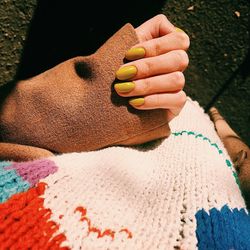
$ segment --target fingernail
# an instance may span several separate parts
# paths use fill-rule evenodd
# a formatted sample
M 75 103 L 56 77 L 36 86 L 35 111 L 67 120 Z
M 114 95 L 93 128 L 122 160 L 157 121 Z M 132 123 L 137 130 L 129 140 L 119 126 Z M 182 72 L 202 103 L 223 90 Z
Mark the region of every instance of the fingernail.
M 133 90 L 135 86 L 135 83 L 133 82 L 125 82 L 123 83 L 118 83 L 114 85 L 114 87 L 117 92 L 124 93 L 129 92 Z
M 134 98 L 136 99 L 131 99 L 129 102 L 130 105 L 135 106 L 139 106 L 143 105 L 145 101 L 144 98 Z
M 138 48 L 132 48 L 127 51 L 125 55 L 125 58 L 128 60 L 135 60 L 140 59 L 144 57 L 146 52 L 144 48 L 140 47 L 136 47 Z
M 178 32 L 185 32 L 183 30 L 177 27 L 174 29 Z
M 120 80 L 124 80 L 129 79 L 135 76 L 137 72 L 137 68 L 135 66 L 131 65 L 132 66 L 125 66 L 120 68 L 116 73 L 116 77 Z

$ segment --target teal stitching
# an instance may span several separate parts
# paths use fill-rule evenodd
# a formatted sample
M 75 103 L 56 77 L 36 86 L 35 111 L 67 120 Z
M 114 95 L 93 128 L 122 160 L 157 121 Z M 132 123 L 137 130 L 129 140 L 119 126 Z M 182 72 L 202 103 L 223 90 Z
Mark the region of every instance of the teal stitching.
M 18 174 L 15 169 L 11 169 L 7 170 L 5 168 L 12 165 L 12 163 L 10 162 L 4 161 L 0 161 L 0 204 L 4 202 L 10 198 L 14 194 L 26 191 L 30 186 L 30 184 L 26 181 L 24 181 L 22 177 L 18 175 Z
M 196 133 L 192 131 L 188 131 L 184 130 L 180 132 L 172 132 L 173 135 L 176 136 L 182 135 L 186 133 L 188 135 L 193 135 L 197 139 L 199 138 L 205 140 L 203 141 L 208 141 L 210 145 L 216 149 L 221 156 L 223 153 L 223 152 L 216 143 L 212 143 L 210 139 L 199 133 Z M 238 186 L 239 186 L 239 179 L 237 174 L 233 167 L 233 166 L 232 162 L 228 159 L 226 159 L 225 162 L 226 164 L 232 172 L 233 175 Z
M 0 169 L 3 167 L 11 166 L 13 164 L 11 162 L 7 161 L 0 161 Z

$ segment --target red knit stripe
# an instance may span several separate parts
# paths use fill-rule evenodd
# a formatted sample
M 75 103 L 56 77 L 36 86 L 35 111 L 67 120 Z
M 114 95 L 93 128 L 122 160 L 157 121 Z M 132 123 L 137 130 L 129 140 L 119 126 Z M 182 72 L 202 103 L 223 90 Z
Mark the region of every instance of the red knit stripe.
M 61 233 L 55 236 L 52 235 L 59 229 L 59 225 L 53 221 L 50 220 L 52 210 L 44 208 L 44 199 L 39 196 L 44 194 L 46 183 L 38 183 L 38 185 L 24 192 L 13 195 L 9 200 L 2 204 L 0 204 L 0 250 L 10 249 L 14 250 L 25 249 L 40 249 L 44 250 L 51 249 L 56 249 L 64 250 L 70 248 L 60 247 L 60 244 L 66 240 L 65 235 Z

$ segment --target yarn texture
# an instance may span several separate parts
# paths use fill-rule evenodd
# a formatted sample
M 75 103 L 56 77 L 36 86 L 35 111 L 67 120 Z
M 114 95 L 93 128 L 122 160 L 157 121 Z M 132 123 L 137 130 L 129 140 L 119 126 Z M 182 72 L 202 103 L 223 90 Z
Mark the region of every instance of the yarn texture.
M 90 152 L 68 153 L 21 163 L 6 161 L 0 162 L 0 249 L 74 249 L 100 250 L 114 249 L 135 250 L 180 249 L 184 250 L 203 249 L 250 249 L 250 218 L 241 192 L 237 174 L 226 150 L 215 130 L 212 122 L 199 104 L 189 97 L 180 115 L 170 122 L 171 134 L 168 138 L 155 140 L 145 144 L 131 147 L 123 146 L 114 146 Z

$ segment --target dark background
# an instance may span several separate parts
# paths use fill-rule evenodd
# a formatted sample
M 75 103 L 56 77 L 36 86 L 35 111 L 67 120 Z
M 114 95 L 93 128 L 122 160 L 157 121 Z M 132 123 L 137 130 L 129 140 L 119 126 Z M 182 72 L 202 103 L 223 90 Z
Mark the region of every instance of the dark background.
M 250 135 L 249 131 L 250 117 L 250 41 L 249 29 L 250 2 L 246 0 L 191 1 L 165 0 L 141 0 L 113 1 L 53 0 L 0 0 L 0 87 L 13 80 L 26 79 L 42 72 L 71 57 L 81 55 L 88 55 L 94 52 L 99 47 L 126 22 L 132 23 L 135 27 L 157 14 L 162 13 L 166 15 L 174 25 L 186 31 L 192 41 L 188 52 L 190 59 L 189 68 L 185 71 L 186 79 L 185 91 L 191 98 L 198 101 L 205 110 L 213 105 L 217 107 L 235 131 L 250 145 Z

